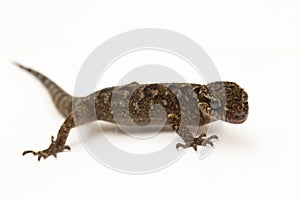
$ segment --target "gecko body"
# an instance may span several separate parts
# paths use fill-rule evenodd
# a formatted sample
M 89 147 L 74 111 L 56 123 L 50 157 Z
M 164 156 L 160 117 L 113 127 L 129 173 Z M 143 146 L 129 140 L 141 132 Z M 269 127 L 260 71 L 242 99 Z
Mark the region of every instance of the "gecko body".
M 135 82 L 125 85 L 105 88 L 95 92 L 85 97 L 73 97 L 67 93 L 54 82 L 42 74 L 34 70 L 17 63 L 14 64 L 30 73 L 41 81 L 48 91 L 57 109 L 66 118 L 58 132 L 56 139 L 52 136 L 50 145 L 47 149 L 39 151 L 24 151 L 23 155 L 30 153 L 38 157 L 38 160 L 52 156 L 56 157 L 59 152 L 72 149 L 66 143 L 69 133 L 72 128 L 92 122 L 96 120 L 101 120 L 127 126 L 133 125 L 145 126 L 151 123 L 159 123 L 163 122 L 174 130 L 183 140 L 184 144 L 178 143 L 175 148 L 186 148 L 191 147 L 197 150 L 197 146 L 201 145 L 204 146 L 208 144 L 213 146 L 212 140 L 219 138 L 216 135 L 208 137 L 203 133 L 198 137 L 194 137 L 188 126 L 203 126 L 214 121 L 221 120 L 235 124 L 242 123 L 247 119 L 249 107 L 248 106 L 248 95 L 240 86 L 233 82 L 222 82 L 224 81 L 213 82 L 206 85 L 182 83 L 168 83 L 140 84 Z M 154 109 L 156 104 L 163 108 L 161 109 Z M 152 116 L 154 111 L 155 118 Z

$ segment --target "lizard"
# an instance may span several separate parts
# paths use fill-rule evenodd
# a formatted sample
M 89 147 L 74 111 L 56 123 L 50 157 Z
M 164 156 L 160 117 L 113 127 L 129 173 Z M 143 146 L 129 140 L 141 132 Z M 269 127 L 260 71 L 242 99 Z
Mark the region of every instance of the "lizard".
M 243 123 L 247 119 L 249 110 L 247 92 L 236 83 L 227 81 L 218 81 L 209 83 L 205 85 L 191 83 L 159 83 L 141 84 L 134 82 L 126 85 L 104 88 L 84 97 L 74 97 L 69 94 L 49 78 L 37 71 L 15 62 L 14 64 L 36 77 L 46 88 L 50 94 L 54 104 L 58 110 L 65 118 L 58 132 L 56 139 L 51 135 L 51 142 L 48 148 L 40 151 L 28 150 L 23 152 L 23 156 L 30 153 L 37 157 L 39 162 L 41 158 L 45 159 L 51 156 L 57 157 L 57 154 L 66 150 L 71 150 L 70 146 L 65 144 L 71 129 L 97 120 L 127 125 L 133 121 L 136 125 L 144 126 L 151 123 L 150 112 L 154 105 L 159 105 L 163 107 L 165 111 L 165 115 L 159 115 L 162 117 L 157 121 L 163 121 L 173 129 L 183 140 L 185 144 L 179 143 L 176 146 L 177 149 L 181 148 L 185 149 L 191 147 L 197 152 L 197 146 L 204 146 L 208 145 L 213 146 L 212 140 L 218 139 L 218 136 L 214 135 L 207 137 L 205 132 L 194 138 L 188 125 L 203 126 L 211 122 L 219 120 L 235 124 Z M 117 115 L 122 116 L 117 120 L 113 117 Z M 120 101 L 115 103 L 112 101 Z

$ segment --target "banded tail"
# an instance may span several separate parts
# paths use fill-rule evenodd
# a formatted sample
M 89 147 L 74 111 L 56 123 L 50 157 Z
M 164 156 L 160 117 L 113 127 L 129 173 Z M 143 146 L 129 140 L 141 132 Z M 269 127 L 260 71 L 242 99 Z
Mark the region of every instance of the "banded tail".
M 67 93 L 60 87 L 55 83 L 47 77 L 40 73 L 32 69 L 26 67 L 18 63 L 14 62 L 13 64 L 17 65 L 17 66 L 33 75 L 34 76 L 41 81 L 41 82 L 46 88 L 50 94 L 51 97 L 56 107 L 61 114 L 65 117 L 69 116 L 68 115 L 72 110 L 72 99 L 73 97 Z

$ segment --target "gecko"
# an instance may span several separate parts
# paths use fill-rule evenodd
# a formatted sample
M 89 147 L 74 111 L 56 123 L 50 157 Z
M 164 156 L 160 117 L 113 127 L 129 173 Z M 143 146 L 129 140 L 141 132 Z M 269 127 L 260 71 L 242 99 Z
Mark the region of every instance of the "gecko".
M 123 125 L 130 125 L 132 122 L 140 126 L 144 126 L 151 123 L 150 113 L 154 105 L 159 105 L 165 110 L 158 116 L 162 119 L 155 119 L 158 121 L 164 121 L 167 126 L 171 127 L 173 131 L 177 133 L 184 142 L 176 145 L 177 149 L 183 148 L 184 149 L 191 147 L 196 151 L 198 146 L 214 145 L 212 140 L 217 140 L 219 136 L 215 135 L 207 137 L 206 133 L 202 133 L 199 137 L 194 137 L 189 127 L 191 124 L 200 127 L 215 121 L 220 120 L 235 124 L 243 123 L 247 119 L 249 110 L 247 92 L 236 83 L 227 81 L 218 81 L 209 83 L 205 85 L 190 83 L 159 83 L 141 84 L 134 82 L 126 85 L 104 88 L 84 97 L 74 97 L 67 93 L 63 89 L 50 79 L 37 71 L 18 63 L 13 64 L 28 72 L 38 79 L 46 88 L 49 92 L 55 106 L 65 119 L 58 131 L 57 137 L 51 136 L 51 142 L 48 148 L 40 151 L 27 150 L 23 152 L 23 156 L 30 153 L 37 157 L 39 162 L 41 158 L 45 159 L 51 156 L 57 157 L 57 154 L 66 150 L 71 150 L 70 146 L 66 144 L 69 133 L 71 129 L 97 120 L 102 120 L 107 122 L 116 123 Z M 122 117 L 115 118 L 117 115 Z

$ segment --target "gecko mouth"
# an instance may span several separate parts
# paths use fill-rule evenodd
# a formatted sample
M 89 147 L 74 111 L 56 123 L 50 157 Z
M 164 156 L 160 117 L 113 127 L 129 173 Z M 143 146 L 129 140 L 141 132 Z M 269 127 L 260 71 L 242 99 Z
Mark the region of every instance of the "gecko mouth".
M 242 123 L 245 121 L 246 121 L 247 117 L 248 116 L 244 113 L 236 113 L 231 117 L 229 117 L 227 113 L 226 116 L 226 120 L 224 121 L 231 123 L 237 124 Z
M 243 123 L 245 120 L 246 122 L 247 116 L 245 113 L 236 113 L 234 117 L 231 121 L 231 123 L 237 123 L 235 124 L 239 123 Z

